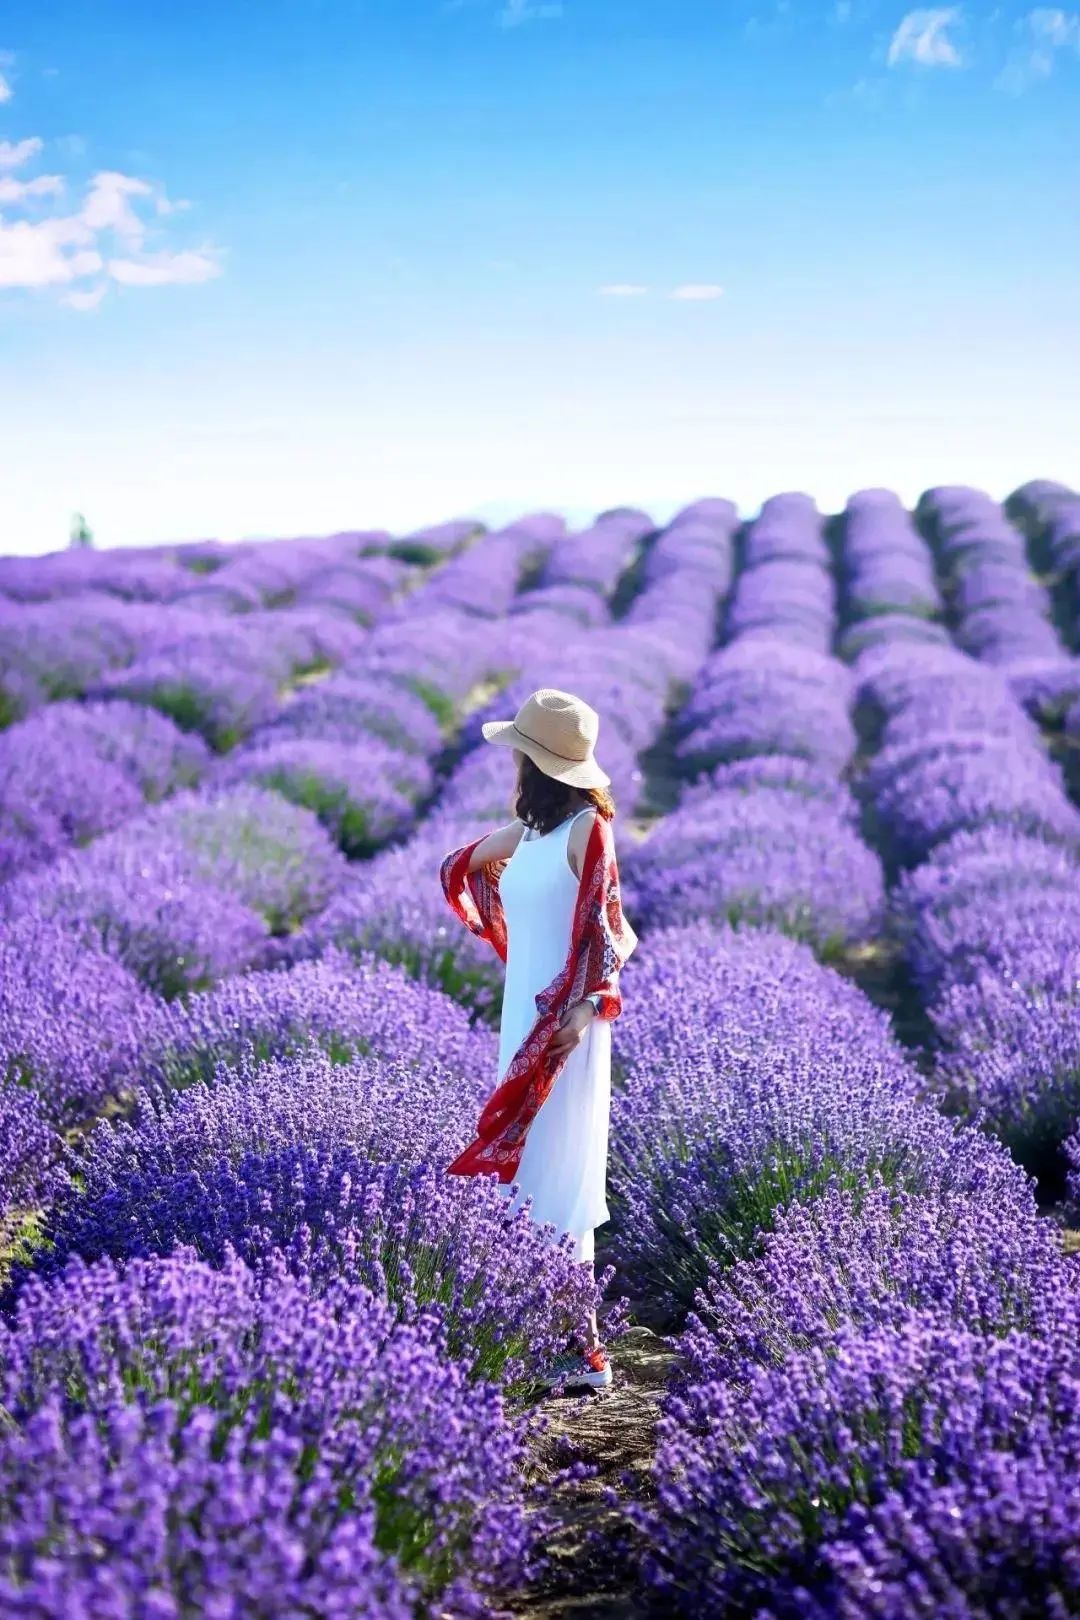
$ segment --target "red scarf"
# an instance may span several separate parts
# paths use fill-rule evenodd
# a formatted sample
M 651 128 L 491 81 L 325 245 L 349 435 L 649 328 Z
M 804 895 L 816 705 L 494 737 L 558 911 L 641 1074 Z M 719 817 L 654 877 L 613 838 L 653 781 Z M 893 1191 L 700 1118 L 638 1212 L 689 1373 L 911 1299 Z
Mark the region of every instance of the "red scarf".
M 477 1139 L 449 1165 L 449 1172 L 462 1175 L 495 1173 L 504 1184 L 515 1179 L 528 1129 L 570 1055 L 550 1052 L 550 1042 L 568 1008 L 592 994 L 600 995 L 599 1017 L 613 1020 L 622 1009 L 618 973 L 638 941 L 622 912 L 618 872 L 610 823 L 598 813 L 591 830 L 583 862 L 567 958 L 557 977 L 536 996 L 537 1017 L 479 1118 Z M 441 867 L 441 880 L 449 905 L 469 930 L 490 944 L 504 963 L 507 955 L 507 933 L 498 882 L 506 861 L 491 863 L 470 873 L 467 866 L 479 840 L 447 855 Z

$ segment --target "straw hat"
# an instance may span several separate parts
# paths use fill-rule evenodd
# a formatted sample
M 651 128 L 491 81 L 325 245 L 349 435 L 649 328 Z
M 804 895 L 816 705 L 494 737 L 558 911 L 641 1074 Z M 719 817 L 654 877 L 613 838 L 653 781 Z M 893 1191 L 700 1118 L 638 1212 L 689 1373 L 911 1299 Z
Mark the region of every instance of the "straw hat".
M 520 707 L 513 721 L 491 721 L 482 726 L 483 737 L 490 742 L 515 748 L 526 754 L 544 774 L 570 786 L 584 789 L 606 787 L 611 780 L 597 763 L 593 754 L 599 728 L 599 716 L 589 705 L 569 693 L 552 689 L 541 689 L 530 696 Z

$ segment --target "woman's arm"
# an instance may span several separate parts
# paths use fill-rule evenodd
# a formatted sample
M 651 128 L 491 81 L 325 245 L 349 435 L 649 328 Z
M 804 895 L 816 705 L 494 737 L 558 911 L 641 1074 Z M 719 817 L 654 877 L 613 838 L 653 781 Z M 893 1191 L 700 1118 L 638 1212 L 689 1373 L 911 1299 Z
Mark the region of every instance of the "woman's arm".
M 568 1052 L 580 1043 L 593 1020 L 601 1015 L 597 998 L 587 997 L 567 1009 L 551 1042 L 551 1050 L 557 1053 Z M 597 811 L 591 815 L 581 814 L 571 828 L 567 849 L 567 860 L 576 877 L 580 877 L 584 867 L 585 855 L 596 818 Z
M 523 824 L 516 820 L 499 828 L 479 841 L 469 859 L 468 872 L 474 872 L 487 865 L 502 861 L 508 860 L 515 850 L 524 830 Z
M 591 814 L 580 814 L 571 828 L 567 849 L 567 860 L 575 876 L 580 878 L 584 865 L 585 855 L 598 811 Z

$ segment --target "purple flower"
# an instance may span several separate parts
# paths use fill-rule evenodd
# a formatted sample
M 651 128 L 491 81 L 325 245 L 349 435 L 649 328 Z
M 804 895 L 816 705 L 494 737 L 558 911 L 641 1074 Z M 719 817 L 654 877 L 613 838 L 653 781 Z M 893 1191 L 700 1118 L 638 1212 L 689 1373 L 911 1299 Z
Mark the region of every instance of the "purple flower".
M 645 513 L 627 512 L 601 515 L 588 530 L 557 538 L 551 546 L 541 583 L 545 586 L 586 585 L 605 595 L 613 592 L 620 576 L 633 560 L 643 540 L 653 530 L 654 524 Z
M 1058 1333 L 1044 1338 L 1013 1332 L 999 1339 L 915 1313 L 900 1326 L 871 1332 L 842 1331 L 829 1350 L 792 1355 L 778 1368 L 750 1367 L 738 1382 L 703 1382 L 672 1404 L 661 1425 L 656 1470 L 658 1502 L 650 1517 L 651 1575 L 668 1605 L 692 1614 L 766 1613 L 780 1620 L 909 1620 L 913 1617 L 1006 1615 L 1025 1620 L 1073 1611 L 1080 1601 L 1074 1487 L 1080 1465 L 1080 1389 L 1075 1308 Z
M 1069 1167 L 1067 1182 L 1067 1187 L 1070 1207 L 1069 1212 L 1074 1223 L 1080 1220 L 1080 1129 L 1077 1129 L 1067 1140 L 1064 1145 L 1065 1156 Z
M 120 697 L 156 708 L 185 730 L 199 732 L 217 749 L 224 752 L 251 729 L 270 720 L 277 709 L 277 693 L 273 681 L 259 670 L 232 662 L 225 662 L 200 649 L 186 650 L 182 647 L 172 651 L 147 653 L 122 670 L 107 674 L 94 689 L 98 697 Z
M 2 1345 L 0 1393 L 7 1419 L 0 1440 L 0 1603 L 7 1612 L 49 1616 L 154 1612 L 348 1616 L 373 1613 L 403 1620 L 433 1603 L 450 1614 L 476 1613 L 484 1590 L 520 1579 L 528 1547 L 520 1478 L 523 1451 L 496 1389 L 470 1379 L 466 1367 L 448 1352 L 436 1312 L 403 1323 L 360 1285 L 340 1285 L 321 1294 L 275 1267 L 259 1278 L 233 1259 L 216 1273 L 187 1253 L 126 1267 L 74 1263 L 48 1287 L 28 1286 Z
M 850 497 L 845 510 L 843 560 L 845 579 L 845 607 L 850 620 L 871 620 L 883 615 L 910 615 L 924 620 L 938 616 L 942 603 L 934 576 L 933 561 L 927 544 L 896 496 L 885 490 L 864 490 Z
M 644 924 L 688 922 L 700 918 L 773 927 L 810 941 L 827 955 L 874 936 L 880 929 L 885 904 L 881 865 L 848 821 L 823 804 L 811 815 L 804 799 L 783 789 L 762 786 L 752 793 L 720 789 L 696 795 L 657 825 L 645 841 L 633 849 L 624 864 L 629 903 Z
M 724 1269 L 715 1262 L 680 1341 L 689 1380 L 741 1379 L 749 1367 L 779 1365 L 792 1353 L 830 1347 L 839 1331 L 901 1327 L 912 1308 L 933 1313 L 947 1323 L 993 1334 L 1020 1327 L 1050 1334 L 1076 1302 L 1077 1272 L 1061 1255 L 1057 1232 L 1039 1216 L 1031 1188 L 1018 1169 L 1009 1178 L 1003 1165 L 988 1197 L 942 1184 L 925 1193 L 889 1187 L 878 1178 L 844 1191 L 833 1185 L 811 1204 L 794 1204 L 777 1212 L 775 1229 L 762 1237 L 761 1253 Z
M 136 856 L 142 853 L 151 858 L 172 851 L 194 880 L 211 884 L 262 914 L 273 931 L 283 933 L 323 907 L 343 881 L 348 866 L 311 811 L 289 804 L 275 793 L 242 786 L 229 791 L 184 793 L 119 831 L 109 849 Z
M 454 1117 L 480 1108 L 496 1071 L 497 1051 L 493 1030 L 472 1024 L 460 1004 L 411 978 L 399 968 L 373 957 L 352 958 L 330 947 L 319 960 L 301 962 L 292 968 L 235 975 L 211 990 L 161 1007 L 141 1044 L 142 1074 L 179 1088 L 197 1081 L 212 1082 L 221 1063 L 237 1064 L 250 1052 L 262 1060 L 319 1046 L 338 1062 L 355 1054 L 376 1054 L 423 1072 L 450 1070 L 455 1076 L 451 1105 Z
M 974 1190 L 1014 1176 L 1005 1153 L 971 1131 L 960 1132 L 920 1097 L 922 1085 L 879 1014 L 854 987 L 786 941 L 763 933 L 711 934 L 703 928 L 655 936 L 643 963 L 626 970 L 628 1010 L 617 1033 L 622 1083 L 613 1101 L 610 1189 L 618 1210 L 612 1255 L 626 1271 L 635 1296 L 646 1296 L 656 1313 L 670 1317 L 689 1306 L 707 1274 L 710 1256 L 723 1264 L 749 1252 L 759 1230 L 769 1228 L 778 1205 L 814 1199 L 831 1184 L 858 1185 L 864 1174 L 879 1171 L 890 1184 L 920 1192 L 947 1183 Z M 692 1036 L 683 1022 L 689 1008 L 695 1017 Z
M 835 661 L 810 650 L 763 637 L 749 637 L 715 653 L 701 669 L 692 694 L 680 716 L 681 741 L 677 752 L 689 771 L 706 769 L 728 759 L 775 753 L 816 760 L 837 774 L 854 753 L 855 733 L 848 714 L 849 686 L 846 670 Z
M 129 661 L 138 645 L 139 614 L 127 605 L 95 593 L 26 605 L 0 601 L 0 724 L 21 717 L 42 702 L 81 695 L 106 669 Z
M 356 744 L 375 737 L 398 751 L 434 758 L 444 742 L 439 723 L 425 702 L 394 680 L 369 676 L 362 669 L 346 668 L 316 684 L 300 688 L 287 697 L 271 725 L 256 732 L 253 742 L 284 736 Z
M 355 858 L 367 855 L 402 831 L 413 817 L 415 800 L 432 782 L 422 760 L 398 753 L 368 737 L 365 743 L 349 745 L 329 740 L 270 736 L 266 741 L 240 749 L 223 761 L 214 783 L 225 787 L 251 783 L 274 791 L 292 803 L 312 810 L 347 855 Z
M 425 1066 L 360 1058 L 338 1064 L 324 1053 L 309 1050 L 293 1057 L 219 1072 L 212 1084 L 193 1086 L 179 1094 L 143 1093 L 133 1121 L 99 1123 L 72 1164 L 77 1180 L 51 1213 L 37 1270 L 51 1274 L 72 1256 L 125 1258 L 169 1253 L 183 1243 L 217 1266 L 231 1249 L 253 1264 L 283 1250 L 293 1268 L 326 1286 L 339 1278 L 359 1279 L 407 1315 L 438 1301 L 452 1345 L 486 1375 L 518 1378 L 561 1349 L 596 1300 L 596 1286 L 556 1233 L 539 1228 L 526 1209 L 514 1211 L 493 1179 L 448 1176 L 441 1167 L 471 1139 L 483 1076 L 463 1077 L 432 1058 Z
M 1056 984 L 1027 989 L 1021 982 L 992 971 L 980 972 L 971 983 L 952 983 L 931 1011 L 931 1022 L 942 1049 L 936 1059 L 934 1077 L 949 1107 L 978 1117 L 1004 1141 L 1018 1161 L 1039 1175 L 1046 1189 L 1053 1183 L 1056 1153 L 1080 1112 L 1080 982 L 1075 951 Z
M 0 1084 L 25 1086 L 36 1092 L 43 1116 L 62 1128 L 80 1122 L 101 1109 L 109 1099 L 131 1088 L 138 1072 L 142 1042 L 151 1026 L 155 1004 L 124 965 L 79 932 L 31 913 L 0 920 Z
M 1080 659 L 1065 659 L 1059 652 L 1056 656 L 1029 659 L 1012 667 L 1009 672 L 1010 689 L 1017 700 L 1038 723 L 1045 727 L 1059 727 L 1068 710 L 1080 697 Z
M 188 862 L 174 848 L 157 851 L 127 844 L 119 835 L 109 834 L 87 850 L 15 879 L 0 891 L 0 916 L 15 921 L 24 915 L 41 922 L 59 923 L 79 939 L 96 941 L 150 988 L 169 998 L 202 987 L 263 959 L 269 939 L 266 921 L 239 898 L 192 874 Z
M 439 866 L 448 849 L 463 841 L 460 835 L 426 825 L 407 844 L 383 852 L 351 873 L 328 904 L 292 941 L 292 956 L 318 955 L 330 945 L 354 955 L 374 954 L 401 965 L 422 982 L 442 990 L 488 1018 L 496 1018 L 502 995 L 503 968 L 489 947 L 463 928 L 450 913 L 438 882 Z M 478 836 L 485 827 L 471 824 L 471 836 Z
M 20 870 L 53 858 L 71 845 L 83 843 L 143 810 L 145 798 L 158 799 L 178 787 L 195 783 L 207 765 L 206 750 L 198 739 L 186 736 L 161 714 L 132 705 L 58 703 L 48 706 L 0 736 L 0 881 Z
M 8 1256 L 18 1252 L 20 1222 L 54 1189 L 51 1184 L 54 1165 L 60 1153 L 61 1145 L 58 1134 L 49 1121 L 43 1099 L 24 1084 L 4 1078 L 0 1083 L 0 1161 L 5 1169 L 0 1185 L 0 1249 Z

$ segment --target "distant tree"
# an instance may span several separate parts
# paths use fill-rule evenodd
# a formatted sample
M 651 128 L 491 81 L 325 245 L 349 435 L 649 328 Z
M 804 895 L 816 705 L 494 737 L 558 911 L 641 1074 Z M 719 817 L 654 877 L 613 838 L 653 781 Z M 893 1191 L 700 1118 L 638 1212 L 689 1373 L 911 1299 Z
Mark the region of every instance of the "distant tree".
M 69 544 L 70 548 L 91 548 L 94 543 L 92 531 L 82 513 L 75 513 L 71 523 Z

